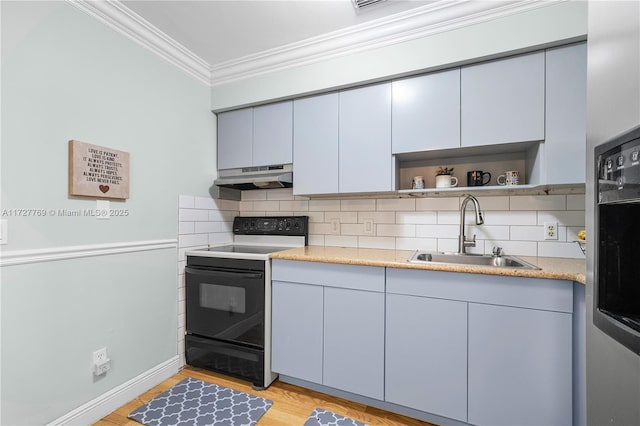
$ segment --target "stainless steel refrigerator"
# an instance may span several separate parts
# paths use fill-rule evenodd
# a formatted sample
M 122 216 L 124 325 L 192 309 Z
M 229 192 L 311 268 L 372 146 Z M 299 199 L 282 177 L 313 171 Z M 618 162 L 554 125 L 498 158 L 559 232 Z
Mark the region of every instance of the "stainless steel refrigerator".
M 589 1 L 588 18 L 587 134 L 587 176 L 586 197 L 587 259 L 586 316 L 586 401 L 588 425 L 640 425 L 640 355 L 619 343 L 594 325 L 593 312 L 595 249 L 591 236 L 595 235 L 595 186 L 594 147 L 633 127 L 640 125 L 640 1 Z M 640 226 L 639 219 L 628 226 Z M 640 268 L 637 281 L 640 286 Z M 636 257 L 640 262 L 640 252 Z

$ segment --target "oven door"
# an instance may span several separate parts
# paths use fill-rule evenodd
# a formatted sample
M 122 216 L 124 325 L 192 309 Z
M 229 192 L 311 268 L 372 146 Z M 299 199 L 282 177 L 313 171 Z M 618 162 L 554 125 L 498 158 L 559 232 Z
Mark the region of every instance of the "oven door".
M 264 348 L 265 261 L 209 258 L 198 259 L 189 257 L 185 271 L 186 281 L 186 333 L 216 339 L 226 342 L 237 343 L 256 348 Z

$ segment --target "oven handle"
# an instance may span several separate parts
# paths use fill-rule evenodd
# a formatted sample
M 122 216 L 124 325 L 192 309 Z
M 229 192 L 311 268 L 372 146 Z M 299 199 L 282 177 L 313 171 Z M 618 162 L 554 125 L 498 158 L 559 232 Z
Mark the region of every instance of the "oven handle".
M 232 272 L 214 269 L 195 268 L 195 267 L 186 266 L 184 270 L 188 273 L 201 274 L 212 276 L 221 277 L 235 278 L 248 279 L 263 279 L 263 273 L 259 272 Z

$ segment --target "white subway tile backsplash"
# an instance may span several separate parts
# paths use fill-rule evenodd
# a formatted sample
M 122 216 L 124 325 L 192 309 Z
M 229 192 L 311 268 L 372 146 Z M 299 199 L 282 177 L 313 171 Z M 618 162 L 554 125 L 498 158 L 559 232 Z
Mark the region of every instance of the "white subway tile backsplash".
M 422 211 L 418 212 L 396 212 L 396 223 L 401 224 L 414 224 L 418 225 L 425 224 L 433 224 L 437 223 L 437 217 L 438 213 L 431 211 Z
M 364 224 L 359 224 L 353 223 L 351 224 L 341 224 L 340 230 L 340 234 L 343 235 L 366 235 L 365 233 Z
M 195 232 L 195 222 L 179 222 L 178 233 L 181 234 L 190 234 Z
M 195 228 L 194 232 L 197 233 L 206 233 L 221 232 L 221 223 L 223 222 L 196 222 L 195 224 Z
M 186 234 L 184 235 L 179 235 L 178 240 L 180 247 L 191 247 L 206 246 L 208 243 L 208 234 Z
M 329 223 L 318 223 L 313 222 L 309 223 L 309 234 L 321 235 L 322 234 L 330 234 L 331 232 L 331 224 Z
M 538 243 L 538 256 L 549 257 L 564 257 L 569 258 L 584 259 L 585 257 L 577 243 L 573 242 L 552 242 L 547 241 Z
M 549 195 L 541 196 L 536 195 L 532 196 L 510 196 L 510 210 L 566 210 L 566 195 Z
M 438 240 L 434 238 L 415 238 L 398 237 L 396 240 L 396 250 L 411 250 L 434 251 L 438 251 Z
M 325 213 L 321 211 L 308 211 L 310 212 L 306 212 L 303 214 L 309 217 L 309 222 L 312 223 L 314 222 L 318 223 L 325 222 Z M 284 214 L 282 215 L 286 215 L 288 214 Z
M 473 224 L 466 227 L 465 230 L 465 235 L 470 236 L 476 235 L 478 239 L 489 240 L 510 240 L 510 230 L 508 226 L 477 225 Z M 459 229 L 456 233 L 456 235 L 459 234 Z
M 440 198 L 438 197 L 436 198 L 420 198 L 415 201 L 415 209 L 418 211 L 428 211 L 451 210 L 459 210 L 459 197 L 444 197 Z
M 212 245 L 216 245 L 227 244 L 233 242 L 233 234 L 231 233 L 211 233 L 209 234 L 208 235 L 208 244 Z
M 237 214 L 239 212 L 233 211 L 225 211 L 213 210 L 209 210 L 208 219 L 210 221 L 223 221 L 232 222 L 234 218 Z
M 484 221 L 486 225 L 535 225 L 537 222 L 537 215 L 535 211 L 492 211 L 484 213 Z M 467 216 L 474 216 L 471 214 L 467 214 Z
M 254 210 L 265 211 L 276 211 L 281 210 L 280 203 L 279 201 L 253 201 L 253 208 Z
M 586 195 L 583 194 L 579 195 L 567 195 L 567 210 L 580 210 L 584 211 L 585 209 L 585 196 Z
M 179 211 L 179 221 L 205 221 L 209 220 L 209 210 L 191 209 L 184 209 L 180 208 Z
M 194 200 L 195 197 L 191 196 L 181 195 L 179 197 L 179 208 L 194 208 L 195 201 Z
M 315 246 L 325 246 L 325 235 L 314 235 L 310 234 L 309 237 L 308 241 L 308 245 Z
M 376 236 L 403 237 L 416 237 L 416 225 L 405 225 L 401 224 L 397 225 L 387 224 L 376 224 Z
M 376 199 L 347 199 L 345 200 L 340 200 L 340 210 L 345 211 L 376 211 Z
M 482 211 L 488 211 L 501 210 L 505 211 L 509 210 L 510 206 L 510 201 L 508 196 L 479 196 L 475 198 L 477 198 L 479 202 Z M 460 206 L 464 198 L 465 197 L 460 197 Z
M 214 202 L 214 209 L 232 211 L 236 211 L 236 213 L 239 209 L 239 202 L 234 200 L 229 200 L 215 199 Z
M 194 200 L 194 207 L 198 209 L 218 209 L 213 199 L 209 197 L 195 197 Z
M 340 204 L 340 200 L 326 200 L 309 200 L 309 211 L 339 211 L 341 208 Z
M 254 211 L 254 201 L 247 201 L 243 200 L 239 202 L 239 210 L 244 213 L 245 212 L 249 212 Z
M 330 222 L 333 220 L 338 219 L 342 223 L 351 223 L 353 224 L 358 223 L 358 213 L 354 212 L 326 211 L 324 213 L 325 221 Z
M 363 248 L 391 249 L 395 249 L 395 238 L 391 237 L 378 237 L 358 236 L 358 247 Z
M 364 212 L 358 212 L 358 223 L 364 223 L 365 220 L 373 220 L 374 224 L 383 223 L 387 223 L 392 224 L 396 223 L 396 213 L 392 211 L 388 212 L 382 212 L 366 211 Z
M 544 234 L 544 225 L 539 225 L 537 226 L 517 226 L 511 227 L 511 240 L 528 241 L 545 241 Z M 567 237 L 567 228 L 563 226 L 558 226 L 557 232 L 558 238 L 557 240 L 546 240 L 549 241 L 566 241 Z
M 457 238 L 455 239 L 438 239 L 437 251 L 444 252 L 456 252 L 458 249 L 458 240 Z
M 399 199 L 378 199 L 376 202 L 376 210 L 381 211 L 416 211 L 416 200 L 407 198 L 401 198 Z
M 538 212 L 537 224 L 542 225 L 546 222 L 558 222 L 558 225 L 571 226 L 584 226 L 585 222 L 585 215 L 584 211 L 553 211 L 549 212 Z
M 416 237 L 425 238 L 437 239 L 438 238 L 456 238 L 459 233 L 459 226 L 453 225 L 416 225 Z
M 325 235 L 325 246 L 346 247 L 358 247 L 358 236 L 330 235 Z
M 292 200 L 290 201 L 279 201 L 280 205 L 280 210 L 287 210 L 295 212 L 304 212 L 308 211 L 309 207 L 309 201 L 303 200 Z

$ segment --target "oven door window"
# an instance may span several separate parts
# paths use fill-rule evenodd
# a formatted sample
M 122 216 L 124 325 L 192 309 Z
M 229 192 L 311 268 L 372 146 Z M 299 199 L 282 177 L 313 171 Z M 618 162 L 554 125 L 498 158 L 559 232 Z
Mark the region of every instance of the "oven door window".
M 189 333 L 233 343 L 239 343 L 260 348 L 264 347 L 264 303 L 265 299 L 264 276 L 263 271 L 253 271 L 226 269 L 200 268 L 187 266 L 186 271 L 186 328 Z

